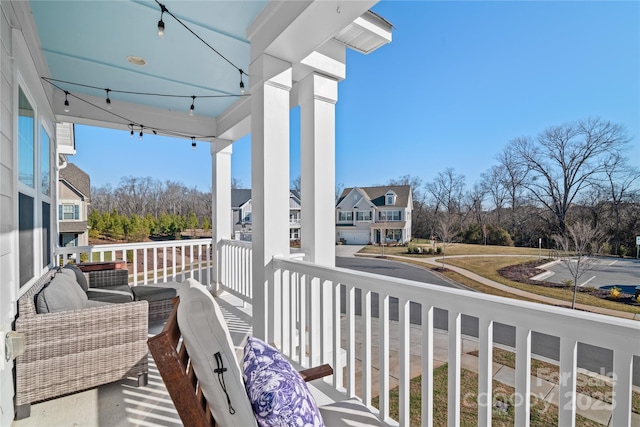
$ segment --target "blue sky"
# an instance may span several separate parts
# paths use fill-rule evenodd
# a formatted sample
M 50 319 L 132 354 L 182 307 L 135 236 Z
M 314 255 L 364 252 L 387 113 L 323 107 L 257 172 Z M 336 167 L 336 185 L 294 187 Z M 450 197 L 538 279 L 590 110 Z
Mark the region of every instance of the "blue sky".
M 640 167 L 640 2 L 544 1 L 493 2 L 429 1 L 382 1 L 373 8 L 395 26 L 392 43 L 368 56 L 349 51 L 347 57 L 347 79 L 339 84 L 336 132 L 336 183 L 346 187 L 378 185 L 407 174 L 420 177 L 426 183 L 448 167 L 465 176 L 468 189 L 496 162 L 495 157 L 511 139 L 522 136 L 535 136 L 549 126 L 590 117 L 599 117 L 625 126 L 632 140 L 628 157 L 631 164 Z M 199 144 L 195 151 L 191 150 L 190 141 L 145 135 L 143 141 L 132 142 L 127 132 L 76 126 L 77 155 L 69 159 L 90 174 L 92 186 L 117 185 L 122 176 L 152 177 L 163 181 L 169 179 L 203 191 L 210 190 L 211 163 L 208 144 Z M 250 140 L 247 136 L 233 145 L 232 175 L 248 188 L 251 183 Z M 292 111 L 291 178 L 299 176 L 299 141 L 298 110 Z

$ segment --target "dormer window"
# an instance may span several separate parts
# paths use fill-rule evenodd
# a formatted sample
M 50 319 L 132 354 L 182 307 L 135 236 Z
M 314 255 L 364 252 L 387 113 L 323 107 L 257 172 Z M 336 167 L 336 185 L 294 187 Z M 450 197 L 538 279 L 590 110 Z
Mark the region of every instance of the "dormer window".
M 395 205 L 397 196 L 395 192 L 391 191 L 388 191 L 385 196 L 385 205 L 389 206 L 390 205 Z

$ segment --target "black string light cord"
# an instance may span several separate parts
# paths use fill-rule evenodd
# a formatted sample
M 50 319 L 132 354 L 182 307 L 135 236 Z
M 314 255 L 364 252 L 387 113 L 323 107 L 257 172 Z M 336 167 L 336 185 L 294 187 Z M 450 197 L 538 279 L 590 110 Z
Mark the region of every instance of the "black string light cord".
M 215 135 L 202 135 L 196 136 L 164 129 L 149 127 L 116 113 L 111 110 L 104 108 L 70 92 L 65 90 L 54 82 L 58 82 L 72 84 L 76 84 L 74 83 L 61 81 L 45 77 L 41 77 L 43 81 L 47 82 L 55 88 L 65 93 L 66 100 L 70 97 L 89 105 L 104 112 L 122 120 L 121 124 L 125 125 L 131 130 L 132 135 L 135 129 L 139 128 L 141 135 L 145 129 L 146 130 L 150 131 L 155 135 L 169 136 L 187 139 L 191 139 L 192 143 L 192 147 L 196 139 L 200 139 L 202 140 L 215 138 Z M 105 89 L 87 85 L 78 84 L 77 85 L 85 87 L 106 90 Z M 133 92 L 121 91 L 109 89 L 110 92 L 125 93 L 135 93 Z M 168 95 L 156 94 L 156 96 L 172 96 Z M 176 97 L 186 97 L 182 96 L 176 95 Z
M 220 57 L 227 62 L 236 69 L 240 73 L 241 79 L 241 87 L 243 87 L 242 80 L 242 74 L 249 76 L 242 69 L 237 66 L 217 50 L 203 39 L 190 28 L 181 20 L 172 13 L 165 5 L 161 3 L 157 0 L 155 0 L 161 9 L 161 14 L 166 13 L 176 20 L 180 24 L 193 35 L 215 53 Z

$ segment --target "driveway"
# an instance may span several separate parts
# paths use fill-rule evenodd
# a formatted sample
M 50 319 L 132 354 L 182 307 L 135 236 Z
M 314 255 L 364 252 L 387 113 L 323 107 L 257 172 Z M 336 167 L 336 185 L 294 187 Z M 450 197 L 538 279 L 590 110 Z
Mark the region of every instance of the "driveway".
M 364 246 L 362 245 L 336 245 L 336 257 L 354 257 L 356 253 L 360 251 Z

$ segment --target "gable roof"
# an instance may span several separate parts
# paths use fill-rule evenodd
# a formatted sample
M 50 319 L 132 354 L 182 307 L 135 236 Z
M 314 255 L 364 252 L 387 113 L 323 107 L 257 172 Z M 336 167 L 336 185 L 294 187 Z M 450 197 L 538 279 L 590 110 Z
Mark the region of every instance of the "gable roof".
M 241 207 L 251 199 L 251 189 L 231 189 L 231 203 L 232 209 L 237 209 Z
M 385 207 L 385 196 L 388 191 L 393 191 L 396 195 L 396 203 L 392 206 L 404 207 L 408 206 L 411 189 L 410 185 L 402 185 L 398 186 L 387 186 L 365 187 L 354 187 L 356 188 L 377 207 Z M 345 188 L 337 202 L 336 206 L 340 204 L 345 197 L 354 189 L 352 188 Z
M 74 164 L 69 162 L 66 167 L 59 170 L 59 180 L 64 181 L 69 184 L 72 188 L 81 193 L 86 199 L 90 199 L 90 178 L 88 174 Z

